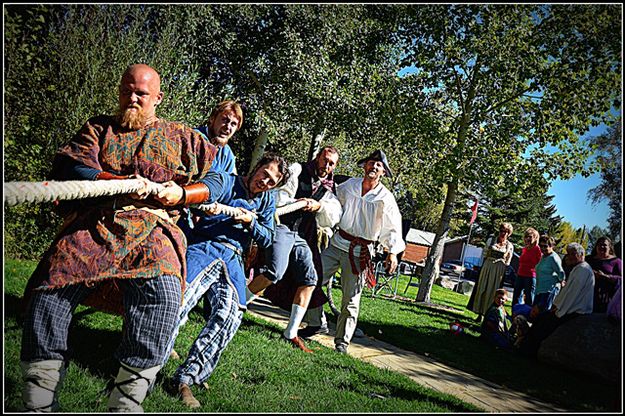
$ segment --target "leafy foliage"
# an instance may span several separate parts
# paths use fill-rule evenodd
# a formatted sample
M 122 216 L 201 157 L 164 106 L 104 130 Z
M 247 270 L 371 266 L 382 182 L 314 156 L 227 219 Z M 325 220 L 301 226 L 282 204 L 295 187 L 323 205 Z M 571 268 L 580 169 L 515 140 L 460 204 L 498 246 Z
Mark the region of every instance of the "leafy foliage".
M 5 6 L 5 180 L 44 180 L 57 147 L 71 136 L 89 116 L 116 111 L 118 77 L 129 63 L 146 62 L 160 71 L 165 98 L 158 115 L 196 126 L 205 123 L 211 108 L 222 99 L 235 98 L 244 105 L 245 122 L 232 143 L 242 173 L 252 165 L 252 150 L 264 138 L 266 149 L 278 151 L 290 161 L 306 160 L 310 139 L 324 133 L 324 143 L 334 144 L 342 154 L 337 173 L 353 176 L 362 174 L 355 162 L 378 147 L 386 150 L 394 176 L 384 182 L 395 194 L 403 214 L 415 226 L 441 235 L 463 230 L 466 207 L 456 205 L 456 194 L 472 190 L 491 196 L 507 188 L 501 200 L 521 195 L 553 178 L 591 172 L 595 167 L 585 163 L 591 151 L 576 139 L 591 124 L 609 120 L 604 112 L 611 105 L 619 105 L 615 87 L 620 80 L 620 42 L 613 35 L 619 28 L 613 6 L 477 5 L 320 5 L 301 4 L 227 5 L 13 5 Z M 49 205 L 6 208 L 5 238 L 8 255 L 40 257 L 61 221 L 49 212 Z M 544 201 L 538 196 L 526 199 L 540 206 Z
M 433 5 L 408 8 L 400 34 L 406 46 L 403 63 L 416 69 L 414 76 L 420 79 L 429 102 L 438 109 L 437 118 L 449 133 L 445 143 L 436 148 L 445 154 L 436 168 L 448 184 L 446 200 L 433 249 L 427 262 L 425 274 L 417 300 L 428 301 L 435 265 L 442 253 L 441 238 L 447 235 L 459 186 L 473 187 L 479 184 L 494 191 L 530 173 L 535 180 L 519 183 L 520 189 L 559 177 L 565 179 L 578 172 L 587 175 L 596 169 L 596 165 L 586 163 L 592 152 L 577 137 L 601 121 L 612 122 L 610 106 L 620 107 L 620 41 L 612 35 L 621 29 L 617 5 L 491 5 Z M 529 171 L 525 153 L 530 153 L 533 170 Z
M 185 119 L 191 124 L 200 122 L 207 91 L 195 88 L 195 81 L 198 76 L 192 55 L 185 54 L 187 37 L 179 35 L 186 32 L 187 22 L 176 7 L 117 5 L 113 6 L 57 5 L 14 5 L 5 7 L 5 132 L 4 144 L 6 180 L 39 181 L 46 177 L 57 148 L 71 137 L 89 117 L 99 114 L 116 112 L 118 79 L 128 65 L 137 62 L 145 62 L 159 69 L 163 80 L 162 89 L 168 98 L 160 109 L 160 116 L 172 119 Z M 12 207 L 6 209 L 5 240 L 6 253 L 15 256 L 39 257 L 47 247 L 60 223 L 60 219 L 50 212 L 49 204 Z
M 589 236 L 584 227 L 577 229 L 574 228 L 572 224 L 564 220 L 552 234 L 556 241 L 556 246 L 554 247 L 554 251 L 563 255 L 566 255 L 566 246 L 570 243 L 576 242 L 582 245 L 589 254 Z
M 609 232 L 604 235 L 610 235 L 613 241 L 617 241 L 622 239 L 622 119 L 619 119 L 618 123 L 609 129 L 605 134 L 592 138 L 591 142 L 597 149 L 599 154 L 598 159 L 601 166 L 601 181 L 598 186 L 588 191 L 588 197 L 595 204 L 601 201 L 607 200 L 610 211 L 610 215 L 608 219 Z

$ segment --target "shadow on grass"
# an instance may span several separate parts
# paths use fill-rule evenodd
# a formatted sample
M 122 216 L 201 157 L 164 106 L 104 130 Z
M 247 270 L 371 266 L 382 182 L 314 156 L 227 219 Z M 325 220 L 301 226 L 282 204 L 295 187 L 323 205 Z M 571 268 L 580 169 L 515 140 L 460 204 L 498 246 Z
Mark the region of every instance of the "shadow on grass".
M 353 384 L 348 381 L 342 381 L 336 387 L 341 390 L 350 391 L 362 395 L 382 400 L 392 398 L 408 401 L 429 402 L 438 406 L 449 409 L 453 412 L 458 412 L 475 411 L 475 408 L 466 406 L 452 396 L 447 399 L 441 398 L 437 396 L 408 389 L 400 388 L 392 383 L 380 382 L 380 380 L 371 374 L 369 374 L 363 366 L 365 364 L 356 358 L 347 355 L 345 356 L 340 356 L 341 360 L 337 361 L 331 360 L 326 360 L 323 365 L 328 368 L 342 372 L 349 371 L 354 372 L 357 376 L 358 384 Z M 271 333 L 270 337 L 278 339 L 282 337 L 282 329 L 275 324 L 260 320 L 244 318 L 240 328 L 255 331 L 265 330 Z M 264 381 L 263 377 L 257 375 L 252 381 L 256 383 Z M 328 348 L 328 350 L 333 356 L 340 357 Z M 362 386 L 371 386 L 365 392 Z M 343 360 L 350 360 L 353 364 L 345 363 Z
M 93 375 L 106 378 L 115 376 L 119 367 L 117 360 L 112 356 L 121 341 L 121 330 L 97 329 L 85 325 L 81 320 L 98 311 L 88 308 L 75 313 L 70 326 L 68 337 L 68 347 L 67 358 L 79 366 L 85 368 Z M 5 326 L 5 331 L 21 331 L 23 320 L 23 298 L 9 294 L 4 294 L 4 302 L 5 322 L 9 320 L 17 323 Z M 17 342 L 21 344 L 21 334 Z
M 380 381 L 375 379 L 364 372 L 358 371 L 359 376 L 358 377 L 362 385 L 371 386 L 375 386 L 375 390 L 382 391 L 387 390 L 390 392 L 389 397 L 383 397 L 386 398 L 395 398 L 407 401 L 429 402 L 447 409 L 452 412 L 463 412 L 469 410 L 475 410 L 472 408 L 468 408 L 452 396 L 447 400 L 430 394 L 422 393 L 418 393 L 413 390 L 409 390 L 397 387 L 388 383 L 380 383 Z M 367 392 L 360 392 L 367 394 L 371 397 L 376 392 L 372 391 Z
M 447 329 L 426 325 L 411 327 L 400 325 L 372 323 L 365 321 L 359 321 L 359 326 L 368 334 L 376 334 L 376 338 L 408 351 L 423 355 L 486 381 L 494 388 L 499 389 L 503 386 L 546 401 L 574 410 L 595 411 L 599 409 L 613 411 L 620 408 L 620 386 L 584 374 L 572 372 L 557 366 L 515 353 L 499 349 L 482 341 L 479 337 L 465 332 L 459 335 L 454 335 Z M 457 371 L 442 370 L 433 376 L 459 382 Z M 540 391 L 536 390 L 536 374 L 541 374 L 542 380 L 558 380 L 549 384 L 542 382 Z M 444 312 L 432 311 L 432 314 L 447 316 Z M 563 394 L 574 400 L 562 399 Z M 475 325 L 478 332 L 480 325 Z

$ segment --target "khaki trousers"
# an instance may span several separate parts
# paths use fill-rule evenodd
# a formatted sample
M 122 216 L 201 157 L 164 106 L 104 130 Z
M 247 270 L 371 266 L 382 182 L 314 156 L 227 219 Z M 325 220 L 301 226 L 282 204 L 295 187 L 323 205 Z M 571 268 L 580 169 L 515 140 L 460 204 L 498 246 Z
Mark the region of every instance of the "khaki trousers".
M 341 272 L 341 286 L 342 296 L 340 314 L 337 323 L 335 339 L 335 345 L 341 345 L 348 346 L 356 330 L 360 304 L 360 298 L 364 287 L 365 277 L 361 270 L 358 269 L 358 274 L 352 273 L 352 269 L 348 252 L 341 250 L 331 244 L 321 253 L 321 259 L 323 267 L 323 283 L 325 284 L 340 268 Z M 309 325 L 313 325 L 317 326 L 325 323 L 325 316 L 323 316 L 323 307 L 310 309 L 307 317 Z M 355 261 L 358 268 L 359 264 L 360 247 L 355 247 L 354 251 Z

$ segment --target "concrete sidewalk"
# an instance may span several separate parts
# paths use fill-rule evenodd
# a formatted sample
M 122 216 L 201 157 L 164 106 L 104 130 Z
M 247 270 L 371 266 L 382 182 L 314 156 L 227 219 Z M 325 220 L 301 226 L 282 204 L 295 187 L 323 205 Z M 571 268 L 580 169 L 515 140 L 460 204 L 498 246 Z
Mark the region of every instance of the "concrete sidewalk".
M 527 413 L 570 412 L 565 409 L 536 399 L 523 393 L 517 392 L 446 365 L 424 356 L 398 348 L 390 344 L 366 336 L 359 338 L 354 338 L 348 349 L 348 354 L 379 367 L 393 370 L 409 377 L 419 384 L 441 392 L 449 394 L 483 409 L 487 412 L 520 413 Z M 284 328 L 288 321 L 288 313 L 280 308 L 274 306 L 267 300 L 259 297 L 249 308 L 249 313 L 279 325 Z M 316 335 L 311 339 L 330 348 L 334 348 L 334 324 L 330 322 L 330 334 Z

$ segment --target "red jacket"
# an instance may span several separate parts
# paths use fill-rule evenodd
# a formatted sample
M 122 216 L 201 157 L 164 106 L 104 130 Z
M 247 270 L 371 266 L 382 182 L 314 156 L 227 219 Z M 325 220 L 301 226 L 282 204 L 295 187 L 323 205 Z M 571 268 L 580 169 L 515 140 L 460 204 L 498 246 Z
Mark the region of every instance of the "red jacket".
M 525 247 L 522 249 L 522 253 L 519 259 L 519 266 L 517 274 L 518 276 L 532 278 L 536 277 L 536 273 L 535 268 L 538 263 L 542 257 L 542 252 L 537 244 L 530 247 Z

